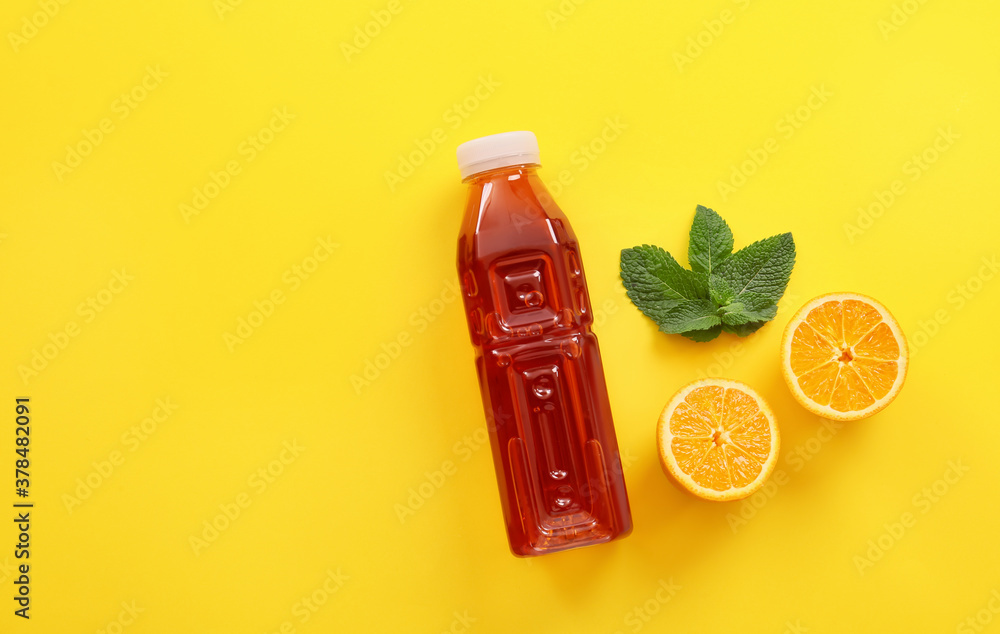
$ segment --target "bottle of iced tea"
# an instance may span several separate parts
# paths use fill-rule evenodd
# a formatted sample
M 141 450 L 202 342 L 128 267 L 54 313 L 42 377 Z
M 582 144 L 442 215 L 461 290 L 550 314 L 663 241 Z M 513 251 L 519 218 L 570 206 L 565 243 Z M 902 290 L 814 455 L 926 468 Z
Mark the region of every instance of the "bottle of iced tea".
M 578 244 L 572 228 L 538 176 L 539 149 L 533 132 L 502 133 L 465 142 L 456 150 L 462 177 L 471 189 L 459 238 L 457 262 L 470 334 L 476 353 L 476 363 L 510 547 L 515 556 L 531 556 L 610 541 L 631 532 L 631 517 L 597 339 L 591 330 L 593 317 Z

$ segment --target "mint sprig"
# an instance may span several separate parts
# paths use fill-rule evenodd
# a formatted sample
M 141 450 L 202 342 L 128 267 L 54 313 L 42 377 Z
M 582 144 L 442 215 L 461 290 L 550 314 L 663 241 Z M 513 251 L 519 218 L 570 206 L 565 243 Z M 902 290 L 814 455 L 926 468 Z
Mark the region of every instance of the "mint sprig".
M 780 234 L 754 243 L 733 254 L 734 238 L 728 225 L 714 210 L 698 205 L 690 232 L 688 255 L 690 270 L 683 267 L 664 249 L 649 244 L 621 250 L 621 277 L 630 300 L 666 334 L 680 334 L 698 342 L 711 341 L 724 331 L 743 337 L 753 333 L 776 315 L 778 302 L 784 293 L 795 261 L 795 248 L 791 233 Z

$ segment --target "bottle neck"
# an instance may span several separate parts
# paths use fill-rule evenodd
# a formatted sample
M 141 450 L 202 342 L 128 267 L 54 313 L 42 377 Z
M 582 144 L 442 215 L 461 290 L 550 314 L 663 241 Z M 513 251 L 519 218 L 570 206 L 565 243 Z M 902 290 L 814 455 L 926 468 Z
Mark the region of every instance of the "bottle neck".
M 558 219 L 568 229 L 568 222 L 545 185 L 537 173 L 540 165 L 535 163 L 499 167 L 473 175 L 464 181 L 470 186 L 464 216 L 465 229 L 470 235 L 487 229 L 502 232 L 507 225 L 515 225 L 519 239 L 523 237 L 532 225 L 547 237 L 550 233 L 549 219 Z
M 501 178 L 512 176 L 528 177 L 534 175 L 540 166 L 537 164 L 532 163 L 530 164 L 520 164 L 500 167 L 470 175 L 462 182 L 475 186 Z

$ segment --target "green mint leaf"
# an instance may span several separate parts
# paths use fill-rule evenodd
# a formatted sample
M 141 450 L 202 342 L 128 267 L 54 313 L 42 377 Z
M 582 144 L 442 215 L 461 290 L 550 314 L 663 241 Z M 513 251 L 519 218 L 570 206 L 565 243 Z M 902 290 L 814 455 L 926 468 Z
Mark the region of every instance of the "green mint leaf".
M 743 304 L 736 302 L 725 307 L 720 315 L 721 321 L 726 325 L 741 325 L 753 321 L 745 312 Z
M 717 308 L 709 299 L 683 300 L 676 300 L 672 299 L 660 300 L 645 299 L 641 301 L 633 301 L 640 311 L 655 322 L 661 331 L 667 334 L 678 334 L 691 330 L 701 330 L 721 324 L 721 317 L 716 314 Z
M 769 303 L 776 304 L 785 291 L 795 260 L 795 248 L 792 233 L 785 233 L 756 242 L 738 251 L 722 262 L 714 272 L 724 279 L 738 298 L 746 292 L 755 293 L 767 299 Z
M 637 307 L 645 312 L 644 306 L 655 304 L 661 309 L 669 308 L 673 304 L 686 300 L 709 299 L 707 277 L 685 269 L 666 251 L 656 246 L 643 245 L 629 249 L 623 249 L 621 253 L 621 277 L 628 296 Z
M 661 331 L 667 334 L 679 334 L 689 331 L 705 330 L 722 324 L 721 318 L 716 313 L 716 306 L 709 299 L 700 299 L 696 300 L 685 300 L 663 311 L 652 305 L 642 311 L 657 323 Z
M 749 321 L 769 321 L 777 315 L 778 306 L 767 297 L 756 293 L 748 292 L 744 292 L 738 297 L 744 308 L 742 312 L 749 317 Z
M 727 281 L 718 274 L 714 274 L 709 277 L 709 289 L 710 297 L 718 306 L 723 307 L 730 303 L 736 299 L 736 295 Z
M 707 342 L 714 339 L 720 335 L 725 325 L 718 325 L 711 328 L 700 330 L 695 330 L 679 333 L 683 336 L 696 342 Z
M 723 324 L 735 326 L 760 321 L 768 321 L 773 318 L 776 313 L 777 309 L 776 305 L 770 305 L 774 308 L 766 311 L 752 311 L 747 309 L 743 304 L 736 302 L 725 307 L 725 312 L 720 315 Z
M 717 266 L 731 254 L 734 244 L 733 235 L 728 225 L 716 212 L 698 204 L 690 232 L 688 255 L 689 265 L 693 271 L 711 275 Z
M 726 332 L 736 335 L 740 337 L 745 337 L 755 332 L 767 322 L 762 321 L 754 322 L 738 325 L 731 325 L 723 324 L 722 328 Z
M 732 231 L 715 211 L 699 205 L 690 232 L 688 259 L 692 270 L 685 269 L 667 252 L 659 247 L 647 245 L 621 250 L 621 278 L 630 300 L 666 334 L 679 334 L 698 342 L 711 341 L 723 331 L 744 337 L 754 332 L 776 316 L 777 305 L 787 286 L 796 255 L 794 242 L 789 232 L 756 242 L 734 253 Z
M 771 303 L 769 299 L 757 293 L 745 292 L 737 297 L 736 300 L 719 309 L 719 314 L 722 320 L 723 324 L 735 326 L 758 321 L 768 321 L 774 318 L 777 312 L 776 304 Z

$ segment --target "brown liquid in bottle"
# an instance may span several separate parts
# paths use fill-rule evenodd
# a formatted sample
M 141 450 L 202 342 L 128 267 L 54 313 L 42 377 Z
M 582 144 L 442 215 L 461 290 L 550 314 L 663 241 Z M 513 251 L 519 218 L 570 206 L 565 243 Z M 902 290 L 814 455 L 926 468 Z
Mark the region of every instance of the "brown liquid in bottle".
M 475 174 L 465 179 L 471 189 L 458 243 L 458 264 L 470 334 L 476 350 L 476 363 L 510 546 L 516 556 L 531 556 L 613 540 L 631 532 L 631 518 L 597 339 L 591 331 L 593 316 L 576 238 L 566 218 L 536 174 L 537 165 L 513 165 Z

